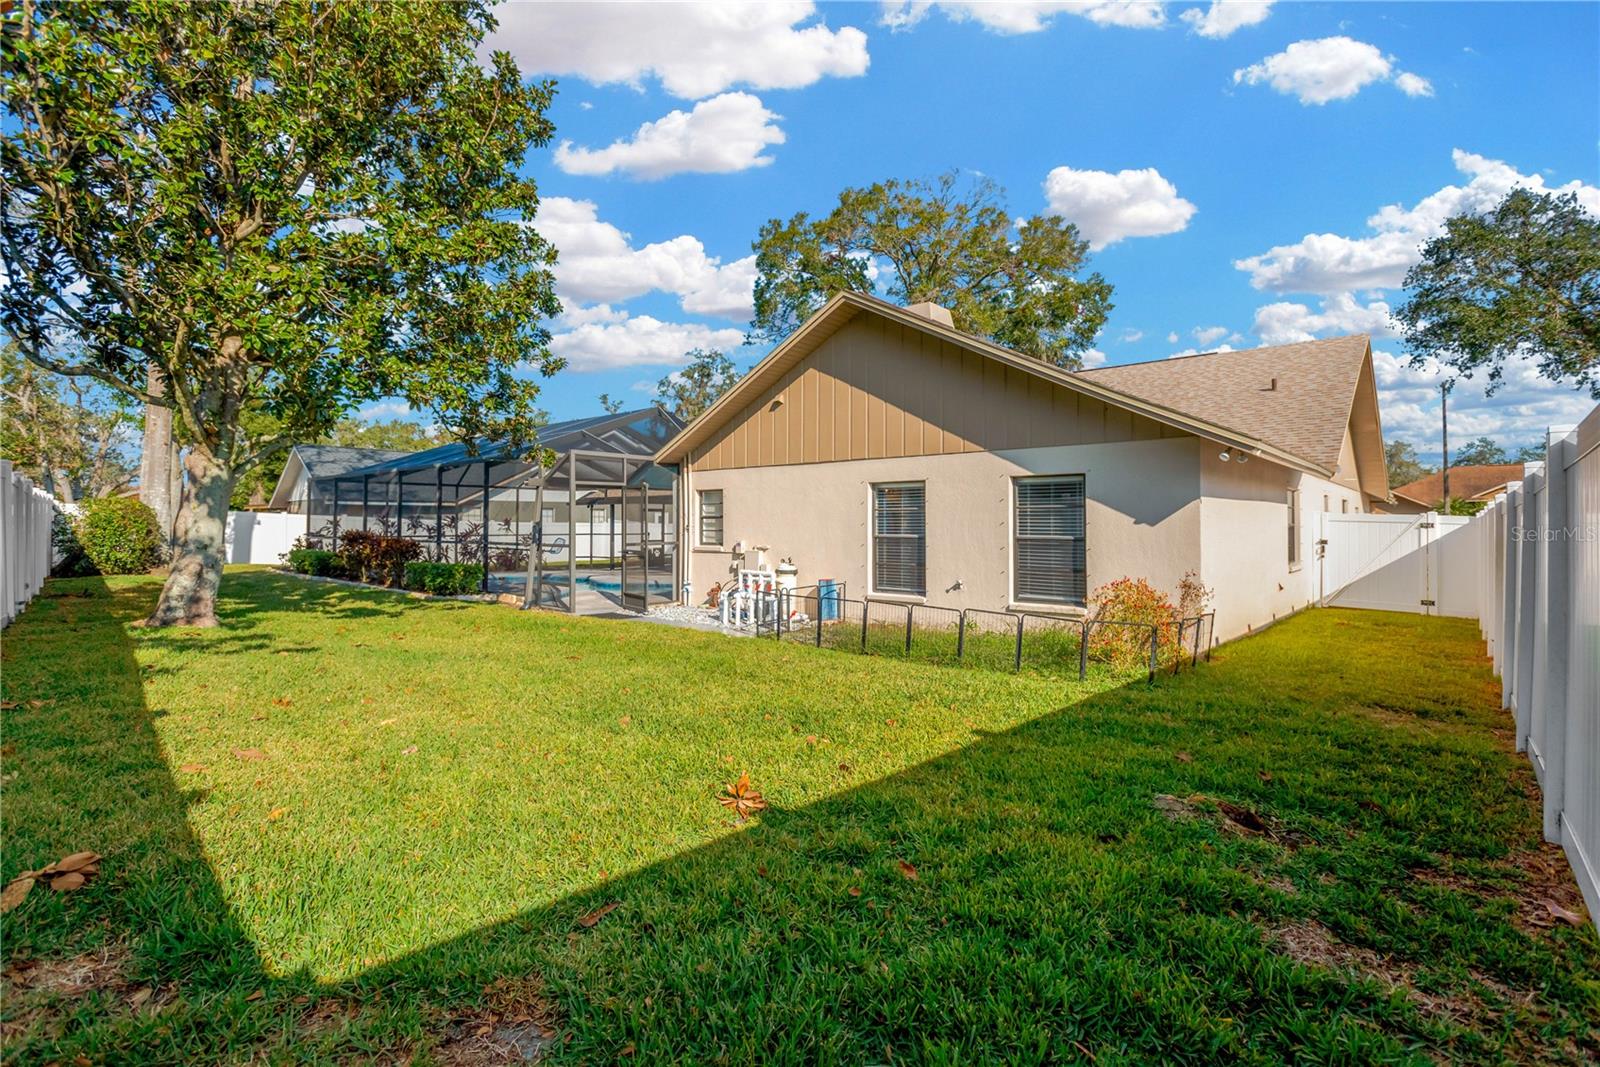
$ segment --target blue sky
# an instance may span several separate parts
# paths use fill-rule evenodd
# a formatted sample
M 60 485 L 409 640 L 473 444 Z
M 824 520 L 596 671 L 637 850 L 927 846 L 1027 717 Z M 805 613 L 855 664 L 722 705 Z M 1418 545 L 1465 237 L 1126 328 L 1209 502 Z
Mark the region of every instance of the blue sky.
M 1115 308 L 1090 360 L 1110 363 L 1351 332 L 1374 332 L 1386 430 L 1435 452 L 1434 376 L 1405 367 L 1386 323 L 1407 263 L 1448 213 L 1492 204 L 1513 185 L 1573 189 L 1600 213 L 1600 6 L 1592 4 L 1091 3 L 1035 4 L 502 5 L 492 46 L 511 50 L 526 74 L 557 78 L 556 142 L 526 160 L 545 201 L 536 224 L 563 251 L 557 284 L 569 312 L 551 326 L 570 367 L 545 383 L 544 404 L 556 419 L 597 412 L 600 392 L 642 403 L 689 346 L 720 343 L 745 368 L 763 353 L 737 344 L 748 321 L 751 240 L 766 218 L 828 209 L 844 186 L 960 168 L 998 180 L 1018 217 L 1052 210 L 1074 221 L 1098 246 L 1091 265 L 1115 285 Z M 1452 396 L 1454 433 L 1487 433 L 1511 444 L 1533 439 L 1547 424 L 1575 422 L 1592 403 L 1518 366 L 1494 401 L 1466 382 Z

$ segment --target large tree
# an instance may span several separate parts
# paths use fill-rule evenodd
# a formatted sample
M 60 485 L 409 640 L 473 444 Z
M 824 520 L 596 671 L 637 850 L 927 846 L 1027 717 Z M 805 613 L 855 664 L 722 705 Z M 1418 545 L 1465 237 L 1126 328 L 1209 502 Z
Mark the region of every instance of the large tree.
M 1458 215 L 1447 220 L 1444 233 L 1423 246 L 1421 261 L 1408 272 L 1405 283 L 1411 294 L 1395 314 L 1415 363 L 1436 359 L 1467 377 L 1480 370 L 1487 373 L 1491 393 L 1500 384 L 1505 360 L 1521 353 L 1536 358 L 1543 377 L 1587 388 L 1600 400 L 1600 221 L 1581 207 L 1575 193 L 1558 195 L 1515 189 L 1488 213 Z
M 660 379 L 656 391 L 657 402 L 686 423 L 698 417 L 737 382 L 739 376 L 735 364 L 720 350 L 694 349 L 687 353 L 685 367 Z
M 1452 467 L 1505 464 L 1512 462 L 1503 447 L 1487 436 L 1480 436 L 1460 446 L 1450 458 Z
M 492 22 L 485 3 L 279 2 L 64 2 L 21 0 L 7 17 L 0 234 L 8 283 L 0 293 L 0 318 L 32 361 L 63 374 L 92 377 L 138 401 L 172 408 L 188 474 L 173 563 L 151 624 L 212 624 L 230 492 L 238 476 L 295 441 L 321 438 L 355 405 L 382 397 L 399 396 L 454 436 L 530 440 L 537 386 L 514 369 L 556 370 L 540 320 L 559 313 L 549 269 L 554 253 L 529 224 L 537 206 L 536 186 L 516 173 L 529 146 L 548 143 L 550 83 L 524 84 L 509 55 L 480 66 L 475 52 Z M 152 367 L 166 382 L 161 396 L 145 386 Z
M 18 469 L 61 501 L 73 502 L 106 495 L 128 487 L 136 468 L 130 452 L 139 432 L 137 411 L 122 397 L 83 378 L 66 378 L 45 370 L 22 358 L 14 342 L 0 351 L 0 379 L 6 416 L 0 422 L 0 454 L 14 462 Z
M 1386 444 L 1386 458 L 1388 481 L 1391 488 L 1407 485 L 1433 473 L 1435 469 L 1425 465 L 1421 462 L 1414 446 L 1406 441 L 1395 439 Z
M 783 339 L 838 291 L 878 292 L 905 304 L 929 301 L 948 307 L 958 328 L 1064 367 L 1075 368 L 1105 322 L 1113 287 L 1096 272 L 1079 278 L 1088 258 L 1088 246 L 1073 225 L 1054 215 L 1036 215 L 1019 223 L 1006 208 L 1002 189 L 986 177 L 970 181 L 951 172 L 931 180 L 893 180 L 843 191 L 833 211 L 815 220 L 805 213 L 766 222 L 753 246 L 758 270 L 751 339 L 774 343 Z

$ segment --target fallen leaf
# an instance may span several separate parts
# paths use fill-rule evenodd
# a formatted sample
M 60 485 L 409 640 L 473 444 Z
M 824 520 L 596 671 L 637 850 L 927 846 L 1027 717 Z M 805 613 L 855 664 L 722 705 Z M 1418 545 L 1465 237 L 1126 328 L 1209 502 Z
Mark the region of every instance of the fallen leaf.
M 899 721 L 897 718 L 891 718 L 885 721 L 887 726 L 893 727 L 898 725 Z
M 1175 758 L 1178 762 L 1185 763 L 1192 763 L 1193 759 L 1192 755 L 1186 751 L 1181 751 L 1181 750 L 1175 753 Z
M 275 698 L 272 702 L 273 705 L 282 708 L 287 708 L 292 706 L 292 699 L 285 697 Z
M 187 763 L 180 766 L 179 770 L 184 773 L 199 773 L 206 770 L 205 765 L 196 763 Z
M 7 700 L 5 701 L 0 701 L 0 710 L 10 710 L 19 706 L 19 702 L 11 700 Z
M 618 1052 L 618 1057 L 631 1057 L 637 1052 L 635 1043 L 629 1043 L 621 1048 Z
M 619 901 L 612 901 L 580 917 L 577 922 L 583 929 L 591 929 L 610 913 L 621 906 Z
M 631 722 L 631 715 L 624 715 L 619 720 L 620 725 L 624 727 L 628 726 Z
M 847 891 L 850 896 L 855 897 L 860 897 L 862 893 L 861 887 L 857 886 L 850 886 Z
M 1273 775 L 1269 772 L 1264 770 L 1258 772 L 1258 778 L 1263 782 L 1271 782 L 1273 779 Z
M 36 878 L 30 875 L 17 878 L 5 886 L 0 892 L 0 914 L 10 911 L 22 903 L 35 884 Z
M 248 748 L 244 749 L 234 749 L 233 754 L 238 758 L 242 760 L 260 760 L 265 758 L 265 754 L 261 750 L 254 748 Z
M 724 786 L 724 794 L 718 797 L 718 802 L 736 813 L 743 822 L 751 813 L 763 810 L 767 807 L 767 803 L 762 795 L 752 788 L 747 771 L 740 776 L 738 782 Z
M 909 880 L 915 881 L 919 880 L 919 874 L 917 868 L 909 862 L 902 860 L 898 860 L 897 865 L 900 872 L 903 876 Z
M 258 989 L 245 998 L 247 1003 L 261 1000 L 264 996 L 264 990 Z
M 287 814 L 289 810 L 287 807 L 279 807 L 270 811 L 266 817 L 268 821 L 277 821 Z
M 1581 927 L 1584 921 L 1581 915 L 1558 904 L 1550 901 L 1544 901 L 1545 907 L 1553 917 L 1575 927 Z
M 153 993 L 153 989 L 149 986 L 142 986 L 132 992 L 128 998 L 128 1002 L 131 1007 L 137 1009 L 150 999 Z
M 414 755 L 419 751 L 419 747 L 416 745 L 412 745 L 402 750 L 401 755 L 405 756 Z
M 1217 800 L 1216 805 L 1231 826 L 1248 833 L 1262 834 L 1267 832 L 1268 828 L 1258 815 L 1248 809 L 1224 800 Z
M 392 725 L 398 721 L 397 718 L 390 718 L 380 721 L 377 725 L 381 727 Z
M 86 883 L 86 879 L 80 872 L 69 872 L 57 876 L 51 879 L 50 884 L 51 889 L 58 892 L 68 892 L 82 887 Z
M 99 855 L 92 851 L 81 851 L 64 857 L 54 865 L 57 871 L 64 873 L 74 872 L 91 865 L 100 859 Z

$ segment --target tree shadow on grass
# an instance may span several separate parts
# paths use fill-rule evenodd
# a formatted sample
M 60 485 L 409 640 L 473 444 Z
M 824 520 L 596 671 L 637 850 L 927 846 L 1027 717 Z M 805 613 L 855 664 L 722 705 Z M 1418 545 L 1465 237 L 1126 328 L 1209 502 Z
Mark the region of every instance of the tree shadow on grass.
M 6 918 L 6 958 L 76 954 L 99 939 L 131 944 L 130 982 L 152 981 L 161 1012 L 127 1008 L 128 990 L 72 1020 L 33 1020 L 17 1058 L 140 1061 L 402 1057 L 468 1036 L 490 1053 L 504 1024 L 534 1018 L 560 1036 L 545 1054 L 570 1062 L 1041 1062 L 1104 1059 L 1276 1062 L 1297 1057 L 1406 1061 L 1428 1048 L 1461 1059 L 1497 1059 L 1526 1032 L 1439 1013 L 1382 974 L 1304 969 L 1271 946 L 1264 932 L 1314 916 L 1337 936 L 1407 962 L 1437 986 L 1479 967 L 1512 998 L 1541 989 L 1531 1009 L 1547 1029 L 1539 1054 L 1586 1053 L 1583 983 L 1600 974 L 1591 931 L 1535 941 L 1459 902 L 1432 915 L 1414 912 L 1407 867 L 1422 851 L 1491 856 L 1538 822 L 1492 746 L 1468 735 L 1410 732 L 1276 698 L 1262 671 L 1315 675 L 1325 707 L 1342 707 L 1373 686 L 1402 686 L 1370 663 L 1335 678 L 1338 650 L 1313 643 L 1274 665 L 1264 643 L 1235 647 L 1210 669 L 1097 695 L 950 753 L 796 809 L 773 809 L 717 840 L 464 935 L 375 966 L 349 981 L 320 986 L 303 974 L 268 978 L 183 818 L 188 795 L 164 765 L 123 623 L 143 612 L 146 594 L 114 588 L 97 613 L 64 598 L 40 603 L 5 638 L 6 699 L 54 701 L 6 711 L 7 759 L 5 874 L 86 846 L 107 854 L 105 882 L 77 895 L 32 900 Z M 1246 805 L 1296 833 L 1292 842 L 1232 834 L 1207 815 L 1172 820 L 1152 805 L 1154 795 L 1201 793 Z M 1417 710 L 1449 688 L 1423 676 L 1389 705 Z M 113 707 L 87 705 L 109 691 Z

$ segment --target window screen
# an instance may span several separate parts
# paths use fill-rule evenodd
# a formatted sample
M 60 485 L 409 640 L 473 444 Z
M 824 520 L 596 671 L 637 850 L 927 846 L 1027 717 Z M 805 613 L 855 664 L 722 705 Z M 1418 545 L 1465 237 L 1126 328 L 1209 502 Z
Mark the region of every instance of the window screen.
M 1288 539 L 1288 562 L 1291 569 L 1297 568 L 1301 562 L 1299 517 L 1300 503 L 1300 489 L 1289 489 L 1287 495 L 1288 521 L 1287 533 Z
M 1022 602 L 1083 606 L 1086 597 L 1085 492 L 1083 476 L 1018 479 L 1015 483 L 1015 597 Z
M 699 515 L 699 544 L 709 546 L 720 546 L 724 543 L 723 490 L 704 490 L 699 493 L 700 510 Z
M 873 590 L 881 592 L 923 595 L 926 591 L 926 533 L 925 487 L 923 483 L 873 485 Z

